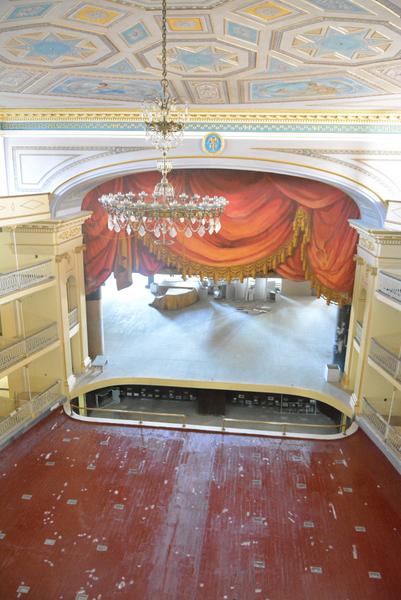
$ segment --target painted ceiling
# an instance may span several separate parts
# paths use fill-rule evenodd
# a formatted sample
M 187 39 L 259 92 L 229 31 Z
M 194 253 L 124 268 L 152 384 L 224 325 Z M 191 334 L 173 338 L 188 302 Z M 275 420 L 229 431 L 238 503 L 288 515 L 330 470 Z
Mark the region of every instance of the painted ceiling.
M 169 0 L 168 5 L 168 68 L 172 94 L 180 100 L 195 105 L 223 107 L 230 105 L 257 107 L 281 106 L 318 107 L 334 105 L 347 108 L 349 103 L 361 102 L 368 108 L 401 106 L 401 25 L 401 0 Z M 160 1 L 156 0 L 107 0 L 88 2 L 77 0 L 0 0 L 0 107 L 131 106 L 152 98 L 159 93 L 161 35 Z

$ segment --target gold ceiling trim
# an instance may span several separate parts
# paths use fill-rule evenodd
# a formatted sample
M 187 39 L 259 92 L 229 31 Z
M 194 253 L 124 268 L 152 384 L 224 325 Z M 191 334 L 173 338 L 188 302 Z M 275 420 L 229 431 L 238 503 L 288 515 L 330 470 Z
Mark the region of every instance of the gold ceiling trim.
M 401 111 L 377 110 L 352 111 L 328 110 L 275 110 L 277 111 L 254 109 L 197 109 L 189 111 L 189 121 L 194 123 L 198 122 L 245 123 L 297 123 L 301 122 L 310 123 L 356 123 L 360 124 L 387 123 L 401 124 Z M 100 110 L 96 108 L 80 109 L 82 110 L 43 108 L 45 109 L 0 109 L 0 122 L 21 122 L 38 121 L 55 122 L 59 121 L 68 122 L 83 122 L 87 121 L 98 122 L 142 122 L 142 114 L 140 109 L 114 109 Z

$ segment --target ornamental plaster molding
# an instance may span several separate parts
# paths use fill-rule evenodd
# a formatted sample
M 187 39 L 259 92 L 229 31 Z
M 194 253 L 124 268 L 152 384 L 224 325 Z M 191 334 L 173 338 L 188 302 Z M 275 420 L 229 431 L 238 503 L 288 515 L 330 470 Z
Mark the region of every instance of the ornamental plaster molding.
M 362 150 L 358 150 L 354 152 L 353 150 L 334 149 L 321 149 L 317 150 L 307 149 L 283 148 L 276 148 L 272 147 L 253 147 L 252 150 L 274 151 L 275 152 L 290 154 L 294 154 L 316 158 L 332 162 L 361 173 L 379 182 L 393 192 L 393 188 L 384 179 L 382 175 L 378 175 L 370 169 L 365 168 L 354 162 L 346 161 L 339 158 L 335 155 L 343 154 L 353 156 L 351 155 L 365 152 Z M 396 157 L 401 155 L 401 151 L 387 151 Z M 377 151 L 371 151 L 373 155 Z M 355 160 L 359 162 L 357 158 Z
M 67 172 L 76 167 L 94 160 L 99 160 L 110 156 L 143 151 L 152 150 L 151 146 L 84 146 L 80 145 L 74 146 L 58 146 L 45 145 L 41 146 L 12 146 L 12 161 L 14 172 L 14 186 L 17 191 L 24 191 L 23 184 L 21 180 L 21 166 L 18 171 L 18 163 L 17 156 L 24 156 L 24 151 L 27 153 L 35 152 L 39 160 L 41 157 L 41 152 L 45 153 L 66 152 L 74 152 L 69 159 L 63 160 L 57 165 L 53 167 L 46 173 L 42 177 L 40 181 L 40 189 L 48 186 L 63 173 Z M 93 152 L 94 154 L 84 156 L 83 152 Z
M 271 111 L 256 109 L 239 109 L 235 110 L 217 109 L 192 109 L 189 113 L 189 123 L 212 123 L 216 122 L 227 123 L 307 123 L 338 123 L 369 124 L 386 123 L 401 124 L 401 110 L 365 110 L 361 111 L 321 110 L 283 110 Z M 0 114 L 0 122 L 7 123 L 29 122 L 34 121 L 80 123 L 89 121 L 96 122 L 143 123 L 141 109 L 128 109 L 108 110 L 90 109 L 75 111 L 71 109 L 43 109 L 39 110 L 15 109 L 1 109 Z
M 82 232 L 81 225 L 77 225 L 77 226 L 69 228 L 59 232 L 57 236 L 59 241 L 63 241 L 61 242 L 67 241 L 82 235 Z

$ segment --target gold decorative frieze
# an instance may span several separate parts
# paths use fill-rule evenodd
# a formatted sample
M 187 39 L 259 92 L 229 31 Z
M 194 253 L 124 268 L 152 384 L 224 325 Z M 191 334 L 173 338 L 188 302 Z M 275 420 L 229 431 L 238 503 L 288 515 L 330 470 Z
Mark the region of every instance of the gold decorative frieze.
M 63 230 L 58 233 L 58 241 L 66 241 L 77 237 L 81 235 L 82 235 L 81 225 L 77 225 L 79 226 L 70 227 L 67 229 Z
M 362 238 L 362 236 L 359 240 L 359 245 L 364 248 L 370 251 L 374 251 L 376 247 L 375 243 L 370 240 L 366 238 Z
M 401 124 L 401 111 L 389 110 L 373 110 L 355 111 L 327 110 L 323 111 L 315 110 L 283 110 L 239 109 L 234 110 L 222 109 L 192 109 L 189 113 L 189 121 L 194 123 L 198 122 L 247 123 L 294 123 L 298 122 L 311 123 L 321 122 L 326 123 L 356 123 L 360 124 L 387 123 Z M 142 122 L 142 114 L 141 109 L 116 109 L 110 110 L 88 109 L 83 110 L 61 109 L 28 109 L 0 109 L 0 121 L 6 123 L 15 122 L 36 122 L 40 121 L 51 122 L 61 121 L 66 122 L 121 122 L 131 123 L 136 122 Z

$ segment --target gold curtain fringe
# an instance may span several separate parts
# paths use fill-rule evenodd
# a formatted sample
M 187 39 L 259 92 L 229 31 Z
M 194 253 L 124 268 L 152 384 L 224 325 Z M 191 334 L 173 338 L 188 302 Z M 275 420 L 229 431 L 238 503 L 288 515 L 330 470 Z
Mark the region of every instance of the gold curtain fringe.
M 310 267 L 308 259 L 307 248 L 311 238 L 311 223 L 310 214 L 299 206 L 296 212 L 293 223 L 293 234 L 290 240 L 277 249 L 273 254 L 257 261 L 243 265 L 219 267 L 209 266 L 191 261 L 183 256 L 177 255 L 166 246 L 156 244 L 152 236 L 147 235 L 141 240 L 157 258 L 169 267 L 175 267 L 184 278 L 193 276 L 206 277 L 215 281 L 223 279 L 228 282 L 238 278 L 241 282 L 247 277 L 266 276 L 273 271 L 288 258 L 293 255 L 300 242 L 301 246 L 300 250 L 305 279 L 310 281 L 318 297 L 324 297 L 328 303 L 338 303 L 341 307 L 351 302 L 351 296 L 345 292 L 338 292 L 323 285 L 316 277 Z
M 352 302 L 352 296 L 346 292 L 340 292 L 332 289 L 326 286 L 320 282 L 312 271 L 306 259 L 304 269 L 305 277 L 311 284 L 316 293 L 317 298 L 323 297 L 328 305 L 331 303 L 335 303 L 342 307 Z
M 191 276 L 208 277 L 215 281 L 223 279 L 229 282 L 233 279 L 238 279 L 242 282 L 245 277 L 255 277 L 259 275 L 265 275 L 274 270 L 288 258 L 293 255 L 298 245 L 301 236 L 304 239 L 309 237 L 309 216 L 302 208 L 298 208 L 293 223 L 293 234 L 290 240 L 278 248 L 273 254 L 254 262 L 242 265 L 221 267 L 209 266 L 191 261 L 183 256 L 177 255 L 166 246 L 156 244 L 151 235 L 146 235 L 142 240 L 149 249 L 157 258 L 168 266 L 174 266 L 184 277 Z

